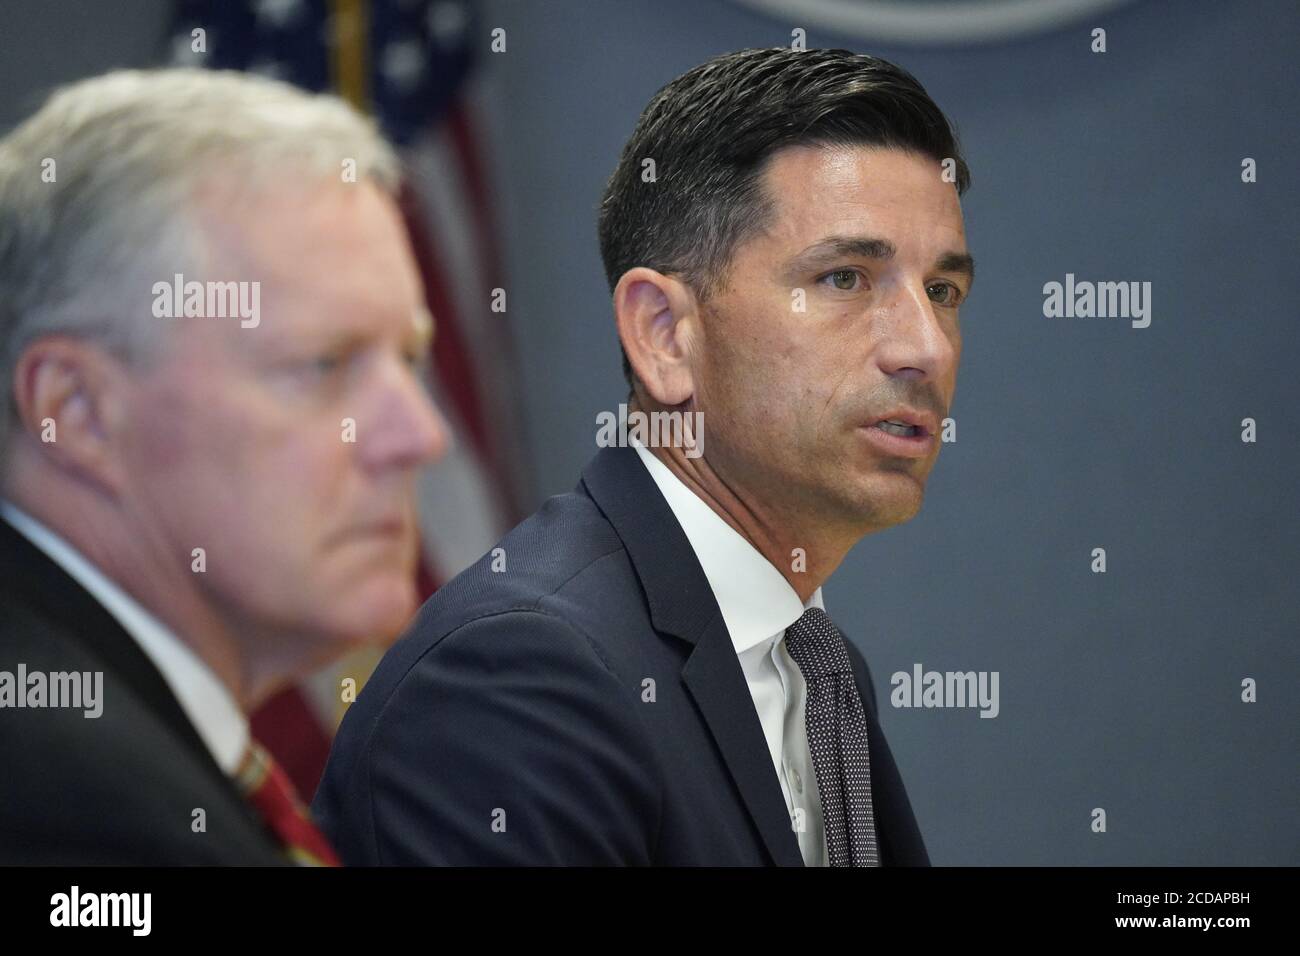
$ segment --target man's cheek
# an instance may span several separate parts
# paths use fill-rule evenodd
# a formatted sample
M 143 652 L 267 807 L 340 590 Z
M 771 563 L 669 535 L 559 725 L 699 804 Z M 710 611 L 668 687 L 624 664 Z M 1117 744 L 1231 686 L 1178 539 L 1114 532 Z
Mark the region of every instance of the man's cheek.
M 150 388 L 139 395 L 139 399 L 131 409 L 129 430 L 126 434 L 128 454 L 136 458 L 146 474 L 157 475 L 186 470 L 210 455 L 215 441 L 220 441 L 221 419 L 211 420 L 206 411 L 214 404 L 210 398 L 206 408 L 195 402 L 192 390 L 172 387 Z
M 241 414 L 237 406 L 229 406 L 208 396 L 195 403 L 189 400 L 194 396 L 186 396 L 183 404 L 177 404 L 154 431 L 150 441 L 156 467 L 162 472 L 175 464 L 191 470 L 198 468 L 212 476 L 225 476 L 221 480 L 240 484 L 245 479 L 237 478 L 256 466 L 257 422 Z

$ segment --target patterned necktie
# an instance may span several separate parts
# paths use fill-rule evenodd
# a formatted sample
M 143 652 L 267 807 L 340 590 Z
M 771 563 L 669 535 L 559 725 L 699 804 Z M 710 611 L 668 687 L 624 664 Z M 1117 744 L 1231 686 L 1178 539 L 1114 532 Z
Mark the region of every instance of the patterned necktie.
M 292 860 L 300 866 L 341 866 L 340 861 L 324 836 L 316 827 L 284 771 L 260 744 L 251 740 L 235 778 L 246 798 L 258 812 L 269 829 L 277 837 Z
M 800 669 L 807 683 L 806 730 L 822 807 L 830 866 L 879 866 L 871 796 L 868 739 L 865 717 L 843 636 L 821 608 L 809 608 L 784 632 L 788 652 Z

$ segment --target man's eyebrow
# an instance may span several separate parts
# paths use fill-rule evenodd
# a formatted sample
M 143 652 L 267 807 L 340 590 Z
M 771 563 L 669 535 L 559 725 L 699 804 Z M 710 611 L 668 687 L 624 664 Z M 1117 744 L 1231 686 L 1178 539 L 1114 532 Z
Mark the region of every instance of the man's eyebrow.
M 833 236 L 818 241 L 807 247 L 790 259 L 787 265 L 791 271 L 797 271 L 824 261 L 842 257 L 864 258 L 885 261 L 893 259 L 897 252 L 896 247 L 887 239 L 859 236 Z M 965 274 L 972 283 L 975 273 L 975 261 L 969 253 L 950 251 L 943 254 L 936 260 L 935 266 L 939 271 Z
M 967 253 L 947 252 L 940 256 L 936 263 L 936 268 L 940 271 L 964 274 L 972 284 L 975 277 L 975 262 L 972 256 Z
M 788 264 L 793 267 L 808 265 L 839 257 L 850 257 L 886 260 L 892 259 L 896 254 L 896 248 L 889 240 L 862 236 L 832 236 L 817 241 L 792 257 Z

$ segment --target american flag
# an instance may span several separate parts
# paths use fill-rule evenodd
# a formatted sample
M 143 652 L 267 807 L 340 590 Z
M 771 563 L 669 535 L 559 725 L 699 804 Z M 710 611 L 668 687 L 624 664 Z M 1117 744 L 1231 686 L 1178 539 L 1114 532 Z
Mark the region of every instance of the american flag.
M 475 123 L 483 97 L 475 69 L 490 38 L 479 30 L 473 5 L 465 0 L 178 0 L 168 54 L 171 64 L 254 71 L 317 91 L 332 91 L 373 116 L 402 153 L 407 173 L 401 204 L 438 332 L 429 360 L 431 388 L 455 435 L 451 452 L 420 476 L 420 504 L 422 538 L 421 591 L 426 594 L 481 556 L 519 518 L 526 485 L 511 339 L 505 313 L 491 311 L 492 290 L 503 287 L 500 255 L 490 207 L 491 192 Z M 341 680 L 351 676 L 360 688 L 378 660 L 378 651 L 352 656 L 299 686 L 280 693 L 253 715 L 253 734 L 279 760 L 301 793 L 310 796 L 317 787 L 334 731 L 346 706 L 341 697 Z

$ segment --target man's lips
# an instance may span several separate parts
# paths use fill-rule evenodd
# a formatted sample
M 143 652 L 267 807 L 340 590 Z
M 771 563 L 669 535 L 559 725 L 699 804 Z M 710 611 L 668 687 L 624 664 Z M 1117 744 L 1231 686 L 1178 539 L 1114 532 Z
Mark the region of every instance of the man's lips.
M 858 429 L 876 449 L 892 457 L 911 458 L 923 458 L 929 455 L 934 447 L 935 440 L 933 435 L 902 436 L 889 433 L 873 425 Z
M 877 426 L 883 423 L 889 423 L 909 428 L 912 435 L 926 435 L 933 436 L 938 430 L 938 416 L 932 413 L 920 411 L 904 406 L 899 406 L 874 416 L 864 423 L 868 426 Z
M 937 415 L 904 407 L 893 409 L 868 421 L 861 429 L 867 439 L 879 450 L 894 457 L 923 458 L 930 454 L 935 444 L 938 425 Z
M 339 534 L 336 540 L 346 541 L 355 539 L 384 538 L 400 538 L 408 536 L 413 531 L 410 522 L 404 519 L 394 517 L 353 525 Z
M 361 528 L 362 533 L 367 533 L 383 535 L 395 535 L 404 534 L 409 527 L 406 521 L 399 519 L 387 519 L 382 521 L 366 525 Z

